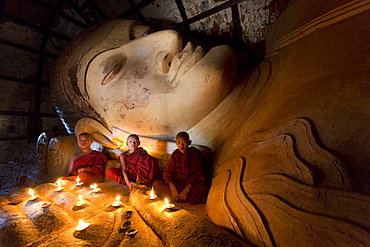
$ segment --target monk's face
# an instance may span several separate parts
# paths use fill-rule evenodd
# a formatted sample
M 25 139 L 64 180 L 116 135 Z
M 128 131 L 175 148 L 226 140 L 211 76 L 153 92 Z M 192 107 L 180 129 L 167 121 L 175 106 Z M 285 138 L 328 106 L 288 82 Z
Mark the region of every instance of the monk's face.
M 189 146 L 191 143 L 192 142 L 188 139 L 181 136 L 177 136 L 179 137 L 176 137 L 176 144 L 178 148 L 182 153 L 186 153 L 186 150 L 187 152 Z
M 126 144 L 129 149 L 130 152 L 133 152 L 137 150 L 140 144 L 140 142 L 137 138 L 130 136 L 132 137 L 128 137 Z
M 126 131 L 143 135 L 169 137 L 174 136 L 178 129 L 189 129 L 211 112 L 224 98 L 228 92 L 234 76 L 235 68 L 235 55 L 231 48 L 224 46 L 214 47 L 205 56 L 202 47 L 195 47 L 189 43 L 184 49 L 178 32 L 167 30 L 150 34 L 133 40 L 126 44 L 98 54 L 91 59 L 86 70 L 86 79 L 84 89 L 87 93 L 88 102 L 107 124 L 108 128 L 117 127 Z
M 87 135 L 80 135 L 77 140 L 78 141 L 78 145 L 81 149 L 85 149 L 90 148 L 90 147 L 92 143 L 93 142 L 91 137 Z

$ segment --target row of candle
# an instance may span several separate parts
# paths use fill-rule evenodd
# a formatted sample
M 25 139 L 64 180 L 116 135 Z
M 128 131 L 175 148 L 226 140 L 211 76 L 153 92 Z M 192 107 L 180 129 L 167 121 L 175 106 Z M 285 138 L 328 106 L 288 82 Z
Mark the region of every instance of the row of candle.
M 77 227 L 76 226 L 76 231 L 81 231 L 87 228 L 90 224 L 85 222 L 81 219 L 79 219 L 79 223 Z M 78 195 L 79 200 L 75 205 L 78 207 L 84 206 L 86 203 L 81 194 Z M 116 196 L 116 201 L 114 201 L 111 205 L 115 207 L 117 207 L 121 206 L 122 202 L 120 200 L 120 195 Z M 57 187 L 56 191 L 61 191 L 63 190 L 62 183 L 62 179 L 58 179 L 56 183 Z M 34 200 L 38 198 L 38 197 L 30 187 L 29 189 L 29 193 L 31 196 L 30 200 Z M 173 208 L 175 204 L 170 204 L 168 199 L 166 197 L 164 200 L 165 206 L 165 208 Z M 155 193 L 153 188 L 152 188 L 149 194 L 149 199 L 152 200 L 156 198 L 157 196 Z M 96 186 L 98 185 L 94 184 L 89 187 L 94 191 L 92 192 L 99 192 L 101 189 Z M 79 181 L 79 177 L 77 177 L 76 181 L 76 185 L 80 185 L 84 184 Z M 45 207 L 50 205 L 50 203 L 46 203 L 44 203 L 40 206 L 44 207 L 44 204 L 46 204 L 46 206 Z
M 63 190 L 62 183 L 62 179 L 60 179 L 62 178 L 58 179 L 56 183 L 57 187 L 56 191 L 60 192 L 61 191 Z M 95 183 L 94 185 L 90 185 L 90 187 L 93 191 L 94 192 L 99 192 L 101 189 L 97 187 L 97 186 Z M 76 181 L 76 186 L 80 186 L 83 185 L 83 182 L 80 182 L 80 180 L 79 176 L 77 176 Z
M 62 181 L 63 180 L 59 179 L 57 181 L 57 191 L 62 191 L 63 189 L 62 185 Z M 38 198 L 39 197 L 35 195 L 33 190 L 30 187 L 29 189 L 29 194 L 31 195 L 31 199 L 34 200 Z M 155 193 L 153 188 L 152 188 L 149 195 L 149 199 L 153 200 L 154 199 L 157 197 Z M 90 186 L 93 192 L 99 192 L 101 189 L 96 186 L 98 185 L 95 184 Z M 165 203 L 165 207 L 168 208 L 172 206 L 169 202 L 167 198 L 166 197 L 164 201 Z M 117 196 L 114 205 L 121 205 L 120 202 L 120 196 Z M 79 199 L 80 201 L 79 205 L 83 205 L 86 203 L 83 203 L 82 195 L 79 195 Z

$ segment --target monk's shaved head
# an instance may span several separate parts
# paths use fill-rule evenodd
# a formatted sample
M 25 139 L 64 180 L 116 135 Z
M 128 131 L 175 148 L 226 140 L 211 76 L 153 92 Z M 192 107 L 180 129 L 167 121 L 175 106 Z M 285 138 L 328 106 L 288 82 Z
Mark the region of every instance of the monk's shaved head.
M 186 132 L 179 132 L 176 136 L 176 138 L 182 137 L 184 139 L 188 141 L 190 140 L 190 137 L 188 133 Z
M 129 138 L 134 138 L 139 141 L 139 136 L 135 134 L 131 134 L 127 137 L 127 141 Z
M 80 133 L 78 136 L 78 137 L 82 137 L 83 136 L 92 138 L 91 134 L 90 133 L 82 132 L 84 133 Z

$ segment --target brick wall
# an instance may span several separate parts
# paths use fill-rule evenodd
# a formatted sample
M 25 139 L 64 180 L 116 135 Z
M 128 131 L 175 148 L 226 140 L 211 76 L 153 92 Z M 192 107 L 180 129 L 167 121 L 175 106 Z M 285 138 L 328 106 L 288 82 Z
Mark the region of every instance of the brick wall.
M 25 183 L 27 177 L 34 168 L 33 164 L 29 162 L 18 162 L 10 161 L 12 162 L 4 163 L 0 163 L 0 195 L 6 195 L 12 190 Z

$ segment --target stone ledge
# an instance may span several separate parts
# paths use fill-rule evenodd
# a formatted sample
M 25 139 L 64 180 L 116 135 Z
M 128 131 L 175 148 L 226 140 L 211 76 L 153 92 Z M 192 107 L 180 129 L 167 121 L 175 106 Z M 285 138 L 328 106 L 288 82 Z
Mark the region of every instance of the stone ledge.
M 238 246 L 253 246 L 236 237 L 219 226 L 204 218 L 192 214 L 187 211 L 176 206 L 172 209 L 166 209 L 163 200 L 157 198 L 153 200 L 149 200 L 145 189 L 134 189 L 130 195 L 130 204 L 134 206 L 143 219 L 154 231 L 162 240 L 166 246 Z

